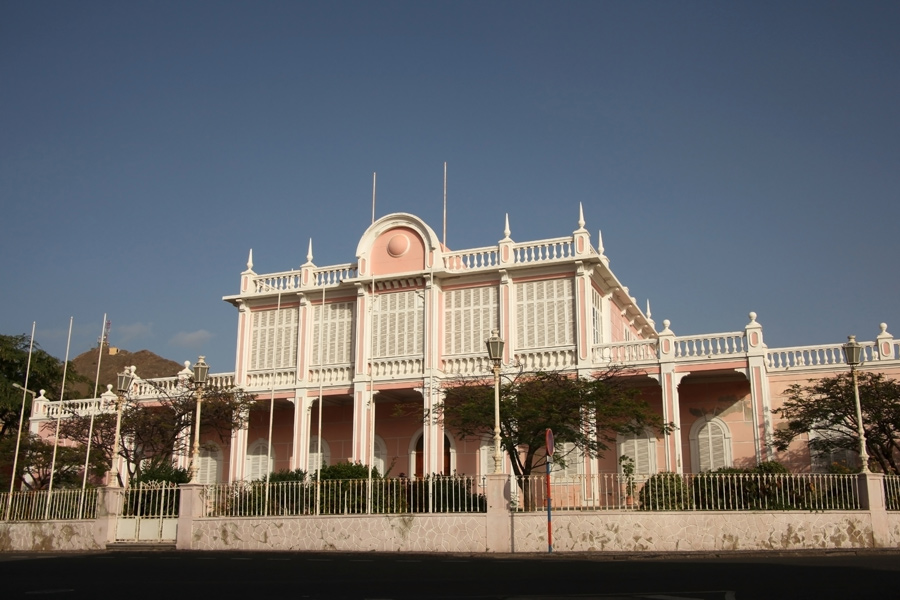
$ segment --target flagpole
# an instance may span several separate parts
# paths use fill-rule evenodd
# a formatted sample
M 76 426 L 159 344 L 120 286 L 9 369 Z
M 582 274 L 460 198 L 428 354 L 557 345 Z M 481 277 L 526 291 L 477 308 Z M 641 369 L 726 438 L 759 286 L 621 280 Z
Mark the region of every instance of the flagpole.
M 90 414 L 89 434 L 87 439 L 85 461 L 83 471 L 82 491 L 79 503 L 79 518 L 81 518 L 84 504 L 84 492 L 87 482 L 89 461 L 92 444 L 92 439 L 96 409 L 100 407 L 98 402 L 97 407 L 91 407 Z M 99 383 L 100 370 L 103 352 L 104 343 L 106 340 L 106 331 L 107 313 L 104 314 L 101 327 L 101 335 L 99 339 L 98 362 L 95 378 L 95 385 L 92 398 L 97 399 L 97 395 Z
M 64 400 L 64 394 L 71 339 L 72 329 L 74 317 L 70 317 L 70 321 L 67 341 L 67 345 L 62 378 L 60 393 L 57 406 L 57 414 L 53 453 L 51 463 L 50 481 L 48 487 L 48 494 L 47 503 L 45 511 L 45 519 L 49 519 L 49 515 L 54 478 L 60 428 L 62 412 L 62 407 L 61 405 Z
M 10 487 L 5 516 L 5 520 L 9 520 L 14 487 L 16 479 L 18 457 L 20 446 L 22 427 L 24 420 L 25 401 L 27 397 L 30 372 L 30 367 L 34 342 L 35 329 L 37 321 L 33 322 L 25 379 L 23 390 L 22 406 L 20 412 L 20 416 L 17 435 L 16 446 L 10 483 Z

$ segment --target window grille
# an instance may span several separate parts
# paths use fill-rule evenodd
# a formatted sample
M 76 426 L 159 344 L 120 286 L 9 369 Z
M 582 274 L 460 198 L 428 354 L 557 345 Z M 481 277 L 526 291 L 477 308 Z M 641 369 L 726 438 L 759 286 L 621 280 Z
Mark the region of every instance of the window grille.
M 484 342 L 490 334 L 491 330 L 498 327 L 498 288 L 493 286 L 452 290 L 444 293 L 444 353 L 448 355 L 463 354 L 484 354 Z
M 312 336 L 312 349 L 311 364 L 318 366 L 324 364 L 347 364 L 351 362 L 355 303 L 351 302 L 340 302 L 316 306 L 313 315 L 314 322 Z M 320 353 L 320 330 L 324 327 L 321 336 L 323 346 Z
M 406 291 L 381 294 L 377 298 L 373 320 L 374 354 L 376 358 L 422 354 L 424 333 L 423 316 L 424 303 L 417 291 Z
M 296 365 L 297 359 L 298 316 L 299 312 L 297 307 L 258 311 L 253 313 L 253 329 L 251 339 L 251 346 L 250 369 L 255 370 L 290 367 Z
M 573 282 L 570 278 L 516 283 L 517 307 L 517 348 L 539 348 L 574 345 Z

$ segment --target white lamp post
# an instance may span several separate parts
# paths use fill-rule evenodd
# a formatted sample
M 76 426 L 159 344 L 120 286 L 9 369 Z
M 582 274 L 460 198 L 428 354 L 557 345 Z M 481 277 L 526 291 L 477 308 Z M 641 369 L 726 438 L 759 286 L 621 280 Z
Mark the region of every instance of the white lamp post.
M 500 369 L 503 356 L 504 342 L 499 336 L 499 330 L 493 328 L 491 337 L 486 342 L 487 349 L 490 360 L 493 362 L 494 382 L 495 386 L 494 411 L 494 473 L 497 474 L 501 473 L 502 456 L 501 451 L 500 418 Z
M 202 389 L 207 380 L 209 370 L 209 366 L 205 363 L 205 356 L 199 356 L 198 360 L 195 364 L 193 369 L 194 375 L 194 382 L 197 386 L 196 399 L 196 414 L 194 426 L 194 437 L 191 470 L 191 483 L 195 484 L 199 483 L 198 476 L 200 441 L 200 423 L 202 399 Z
M 126 367 L 123 372 L 118 373 L 117 377 L 116 424 L 113 450 L 111 460 L 111 467 L 107 477 L 107 487 L 119 487 L 119 476 L 118 472 L 121 424 L 122 406 L 125 395 L 129 393 L 131 387 L 134 379 L 134 374 L 133 367 Z
M 868 463 L 869 459 L 866 449 L 866 439 L 863 424 L 857 374 L 857 368 L 861 363 L 861 353 L 862 347 L 856 340 L 855 336 L 851 335 L 842 347 L 846 363 L 850 366 L 853 385 L 856 415 L 858 426 L 858 433 L 860 448 L 859 452 L 862 465 L 862 473 L 869 473 Z

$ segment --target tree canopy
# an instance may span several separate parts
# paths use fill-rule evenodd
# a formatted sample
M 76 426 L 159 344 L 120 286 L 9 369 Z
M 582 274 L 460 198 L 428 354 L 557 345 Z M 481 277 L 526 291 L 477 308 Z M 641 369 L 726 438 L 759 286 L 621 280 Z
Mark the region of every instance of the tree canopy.
M 519 476 L 526 476 L 545 465 L 545 431 L 552 428 L 555 440 L 554 461 L 564 465 L 572 452 L 589 457 L 601 456 L 615 443 L 617 434 L 642 433 L 649 427 L 662 434 L 670 432 L 675 426 L 664 421 L 640 396 L 639 390 L 627 386 L 623 376 L 627 374 L 623 368 L 613 368 L 587 379 L 556 372 L 541 372 L 519 376 L 501 384 L 500 415 L 501 447 L 510 459 L 514 473 Z M 445 399 L 436 408 L 436 416 L 461 437 L 478 439 L 493 438 L 494 414 L 494 385 L 480 380 L 465 380 L 446 391 Z
M 781 408 L 772 411 L 786 421 L 786 427 L 775 430 L 776 447 L 783 452 L 800 434 L 810 434 L 809 445 L 811 453 L 829 453 L 842 450 L 859 452 L 859 441 L 852 376 L 845 373 L 811 381 L 806 385 L 794 384 L 785 391 L 786 398 Z M 870 457 L 870 468 L 873 460 L 883 473 L 900 474 L 897 461 L 900 437 L 900 383 L 879 373 L 859 371 L 858 376 L 860 402 L 867 452 Z
M 130 479 L 140 480 L 143 470 L 164 468 L 171 463 L 173 454 L 191 454 L 193 424 L 196 412 L 196 386 L 191 379 L 186 379 L 173 389 L 156 386 L 156 399 L 136 399 L 126 395 L 122 402 L 120 456 L 124 459 Z M 249 411 L 255 405 L 255 396 L 235 387 L 221 388 L 206 385 L 202 391 L 201 432 L 216 434 L 220 440 L 229 440 L 232 432 L 246 425 Z M 61 420 L 60 429 L 61 437 L 72 441 L 83 448 L 91 436 L 92 453 L 100 454 L 108 468 L 112 463 L 116 423 L 115 400 L 110 398 L 109 410 L 95 416 L 92 429 L 90 416 L 70 410 L 69 415 Z
M 24 335 L 0 335 L 0 438 L 7 436 L 14 437 L 18 428 L 23 396 L 25 396 L 25 415 L 29 417 L 32 396 L 16 388 L 12 384 L 25 386 L 30 342 L 30 336 Z M 58 398 L 63 378 L 63 362 L 44 351 L 35 343 L 32 352 L 31 364 L 27 384 L 28 388 L 36 393 L 44 389 L 48 398 Z M 69 383 L 82 379 L 69 364 L 65 374 Z M 71 396 L 67 385 L 67 399 Z

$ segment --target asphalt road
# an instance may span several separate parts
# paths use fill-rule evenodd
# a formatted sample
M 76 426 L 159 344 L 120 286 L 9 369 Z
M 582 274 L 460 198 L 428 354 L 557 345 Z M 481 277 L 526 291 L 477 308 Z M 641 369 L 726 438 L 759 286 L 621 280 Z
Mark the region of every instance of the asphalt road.
M 475 555 L 387 553 L 191 552 L 102 552 L 82 554 L 0 554 L 1 598 L 46 598 L 50 599 L 101 598 L 209 599 L 292 598 L 408 599 L 412 598 L 542 600 L 571 598 L 590 599 L 671 599 L 734 600 L 791 598 L 900 598 L 900 551 L 854 551 L 849 552 L 711 555 L 611 555 L 607 554 Z

